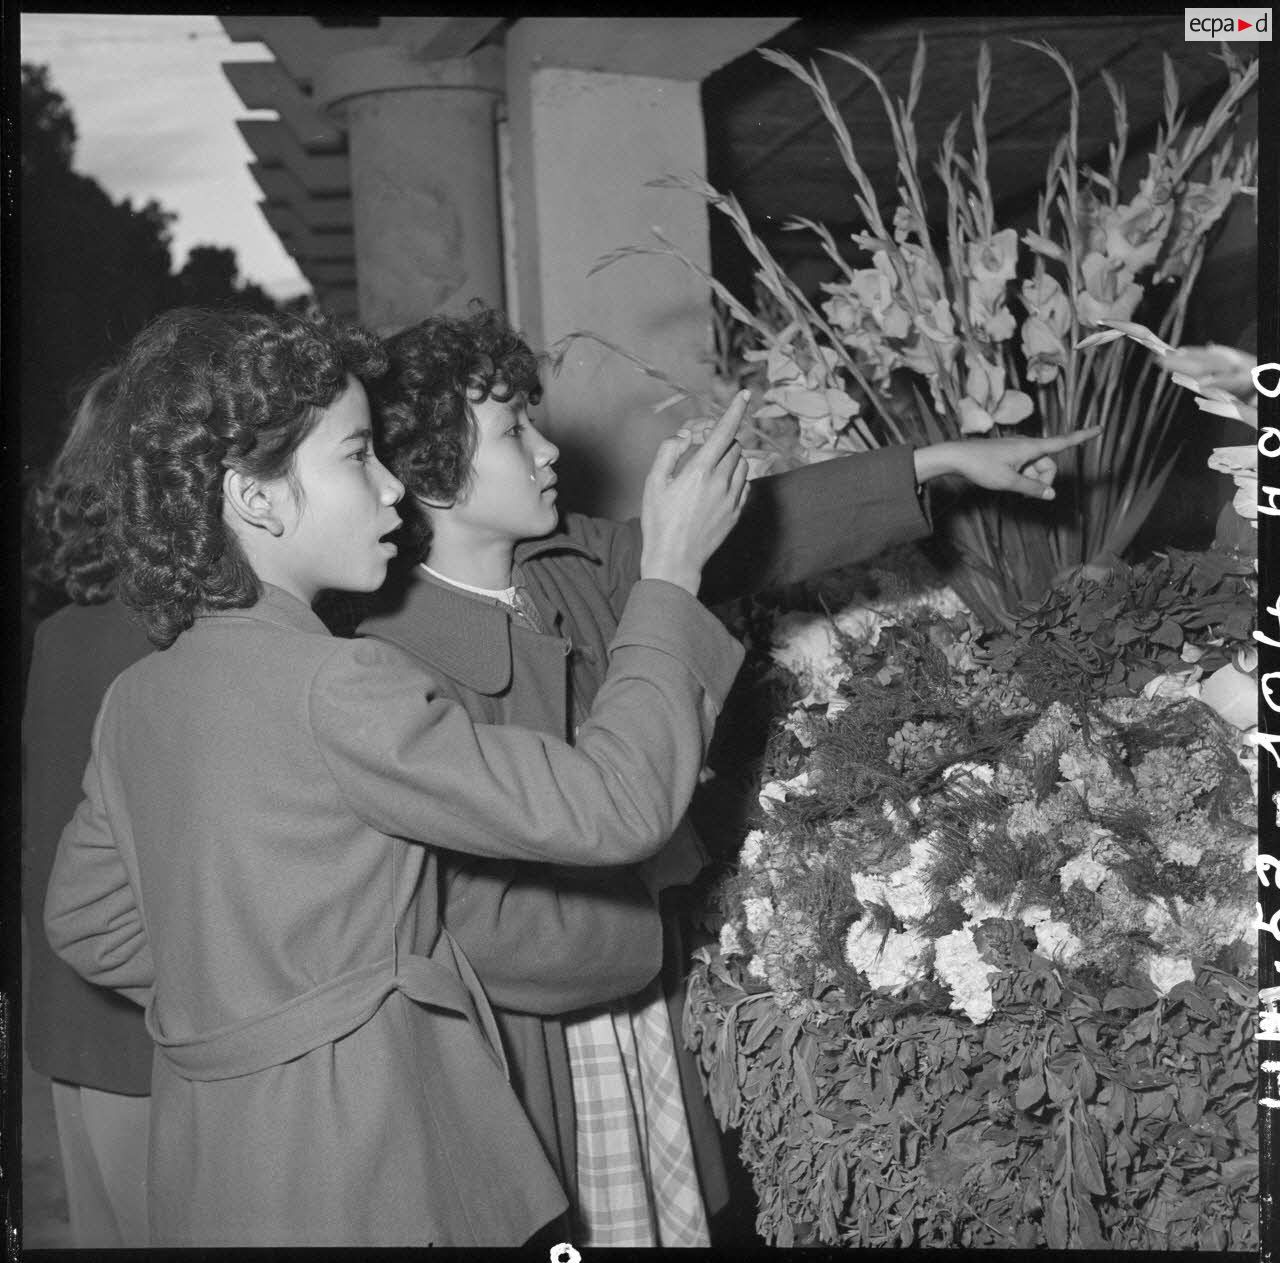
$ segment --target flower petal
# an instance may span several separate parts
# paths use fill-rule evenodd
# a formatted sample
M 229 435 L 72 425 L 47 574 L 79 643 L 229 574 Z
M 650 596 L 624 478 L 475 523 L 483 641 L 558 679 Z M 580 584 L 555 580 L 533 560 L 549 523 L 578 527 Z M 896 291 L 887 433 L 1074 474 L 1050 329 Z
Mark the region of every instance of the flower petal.
M 1032 399 L 1021 391 L 1011 390 L 1006 392 L 1000 401 L 994 413 L 994 422 L 1003 425 L 1012 425 L 1020 422 L 1032 414 L 1034 407 Z

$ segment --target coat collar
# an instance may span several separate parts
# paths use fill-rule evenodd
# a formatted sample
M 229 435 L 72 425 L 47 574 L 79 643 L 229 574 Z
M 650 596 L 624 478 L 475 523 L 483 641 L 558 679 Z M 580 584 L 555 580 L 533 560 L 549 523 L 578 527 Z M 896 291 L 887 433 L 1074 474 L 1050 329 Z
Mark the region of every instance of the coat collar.
M 549 553 L 565 551 L 576 553 L 591 560 L 600 561 L 599 555 L 580 540 L 562 530 L 546 536 L 519 542 L 514 551 L 514 562 L 518 565 L 526 560 Z
M 245 618 L 267 622 L 294 630 L 330 636 L 329 631 L 310 606 L 291 594 L 272 584 L 260 582 L 260 596 L 256 603 L 250 607 L 219 610 L 206 610 L 197 615 L 197 620 L 227 618 Z
M 403 579 L 403 595 L 392 608 L 378 609 L 361 623 L 359 633 L 385 639 L 476 692 L 492 696 L 505 691 L 512 679 L 512 636 L 535 635 L 522 627 L 513 628 L 512 619 L 501 605 L 434 579 L 417 565 Z M 558 531 L 547 536 L 520 542 L 513 551 L 515 565 L 556 552 L 571 552 L 592 560 L 599 560 L 597 553 L 566 532 Z
M 394 608 L 373 613 L 360 624 L 359 634 L 374 636 L 397 645 L 431 667 L 481 693 L 491 695 L 504 691 L 512 675 L 511 617 L 496 603 L 441 582 L 416 566 L 404 578 L 403 595 Z

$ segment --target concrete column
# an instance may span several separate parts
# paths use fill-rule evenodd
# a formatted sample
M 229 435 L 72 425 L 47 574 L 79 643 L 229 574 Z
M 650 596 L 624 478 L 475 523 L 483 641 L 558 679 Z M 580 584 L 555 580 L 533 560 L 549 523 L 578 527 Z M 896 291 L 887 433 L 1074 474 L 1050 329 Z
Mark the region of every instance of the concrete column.
M 676 260 L 649 256 L 623 259 L 589 276 L 600 257 L 624 245 L 655 246 L 655 225 L 694 262 L 709 270 L 708 210 L 696 194 L 647 186 L 669 173 L 705 175 L 705 143 L 699 84 L 703 76 L 787 23 L 773 19 L 758 33 L 746 19 L 522 19 L 506 32 L 507 103 L 514 230 L 515 307 L 523 330 L 534 347 L 549 347 L 571 331 L 588 330 L 638 355 L 686 387 L 705 390 L 710 380 L 710 296 L 707 284 Z M 593 342 L 578 341 L 557 376 L 545 374 L 545 423 L 562 452 L 561 476 L 566 502 L 609 516 L 624 516 L 638 510 L 644 477 L 658 444 L 690 415 L 686 408 L 655 414 L 652 407 L 672 392 L 628 361 Z
M 499 49 L 485 48 L 466 58 L 423 62 L 404 47 L 380 46 L 346 53 L 330 60 L 317 84 L 317 98 L 340 118 L 347 128 L 360 320 L 383 335 L 438 311 L 462 311 L 473 296 L 500 307 L 503 302 L 503 270 L 494 107 L 502 92 L 502 57 Z

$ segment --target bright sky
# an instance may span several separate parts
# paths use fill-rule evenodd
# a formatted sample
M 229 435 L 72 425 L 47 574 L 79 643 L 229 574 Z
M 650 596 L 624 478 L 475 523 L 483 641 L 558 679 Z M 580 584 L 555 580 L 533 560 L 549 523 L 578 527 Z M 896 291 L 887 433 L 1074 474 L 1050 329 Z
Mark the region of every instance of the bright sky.
M 137 206 L 153 198 L 178 216 L 172 226 L 174 265 L 180 267 L 192 245 L 211 244 L 235 248 L 242 275 L 282 300 L 309 288 L 256 206 L 262 194 L 246 167 L 254 156 L 235 126 L 236 118 L 275 118 L 273 111 L 247 111 L 219 68 L 222 61 L 270 59 L 264 44 L 232 42 L 214 16 L 34 13 L 21 15 L 21 59 L 50 66 L 51 85 L 64 96 L 73 114 L 78 134 L 73 167 L 97 180 L 116 201 L 129 196 Z

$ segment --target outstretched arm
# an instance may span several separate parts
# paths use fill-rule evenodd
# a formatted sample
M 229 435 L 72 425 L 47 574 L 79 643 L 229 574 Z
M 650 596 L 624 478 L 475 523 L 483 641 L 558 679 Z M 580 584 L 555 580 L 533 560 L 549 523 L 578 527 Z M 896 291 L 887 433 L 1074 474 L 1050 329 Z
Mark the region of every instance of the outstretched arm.
M 942 475 L 957 475 L 979 486 L 992 490 L 1011 491 L 1037 499 L 1051 500 L 1056 497 L 1052 486 L 1057 470 L 1055 455 L 1088 441 L 1101 433 L 1101 426 L 1066 435 L 1035 438 L 1020 436 L 973 440 L 947 441 L 916 449 L 914 459 L 917 480 L 921 485 Z

